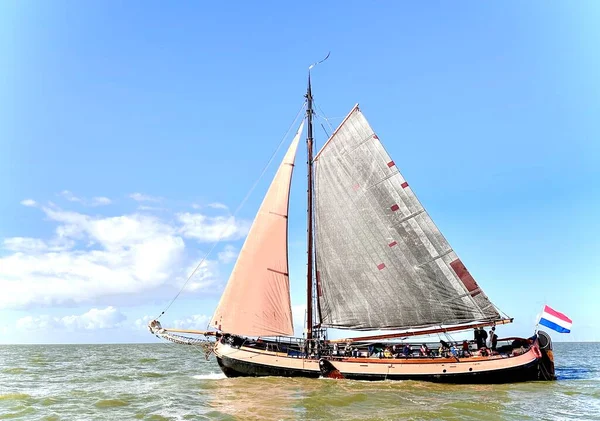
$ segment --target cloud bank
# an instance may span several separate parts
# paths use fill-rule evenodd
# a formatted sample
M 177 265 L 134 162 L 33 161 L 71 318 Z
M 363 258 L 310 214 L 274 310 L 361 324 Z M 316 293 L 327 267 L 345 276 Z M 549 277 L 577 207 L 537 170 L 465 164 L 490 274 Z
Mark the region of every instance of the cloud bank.
M 126 297 L 133 306 L 136 299 L 163 299 L 181 287 L 203 254 L 201 248 L 220 238 L 225 242 L 241 239 L 247 234 L 250 223 L 228 215 L 208 216 L 198 212 L 161 216 L 136 212 L 119 215 L 98 215 L 64 209 L 53 204 L 41 205 L 31 199 L 25 199 L 20 204 L 39 209 L 54 232 L 48 239 L 22 236 L 5 238 L 0 241 L 0 284 L 3 290 L 0 296 L 0 309 L 13 308 L 29 308 L 33 306 L 60 306 L 96 303 L 112 304 L 114 299 Z M 219 266 L 234 261 L 237 252 L 233 246 L 224 244 L 215 255 L 214 260 L 205 260 L 186 287 L 187 291 L 198 292 L 212 286 L 219 280 Z M 81 201 L 66 190 L 60 194 L 69 202 Z M 54 323 L 57 321 L 31 319 L 20 323 Z M 149 197 L 135 193 L 136 200 L 150 201 Z

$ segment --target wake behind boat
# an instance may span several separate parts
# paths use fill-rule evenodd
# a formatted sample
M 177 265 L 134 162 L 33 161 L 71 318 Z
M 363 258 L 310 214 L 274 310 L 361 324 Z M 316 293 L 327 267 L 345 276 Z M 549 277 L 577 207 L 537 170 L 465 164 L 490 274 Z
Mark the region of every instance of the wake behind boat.
M 173 342 L 202 346 L 207 354 L 214 353 L 223 372 L 229 377 L 246 376 L 332 377 L 365 380 L 396 380 L 410 379 L 457 383 L 493 383 L 555 379 L 551 339 L 546 333 L 537 330 L 532 337 L 496 339 L 492 330 L 489 347 L 477 338 L 478 330 L 512 322 L 488 298 L 423 207 L 357 105 L 350 112 L 316 155 L 313 146 L 313 98 L 309 74 L 306 105 L 308 183 L 307 196 L 307 308 L 305 338 L 294 338 L 288 266 L 288 216 L 289 196 L 296 153 L 304 126 L 302 122 L 263 200 L 210 323 L 210 331 L 194 331 L 163 328 L 156 319 L 149 323 L 150 332 Z M 401 332 L 332 340 L 327 338 L 327 328 L 367 331 L 386 330 Z M 452 343 L 450 333 L 471 330 L 475 332 L 473 342 Z M 439 343 L 408 343 L 405 338 L 435 335 L 446 335 Z M 191 338 L 181 333 L 205 335 L 209 340 Z

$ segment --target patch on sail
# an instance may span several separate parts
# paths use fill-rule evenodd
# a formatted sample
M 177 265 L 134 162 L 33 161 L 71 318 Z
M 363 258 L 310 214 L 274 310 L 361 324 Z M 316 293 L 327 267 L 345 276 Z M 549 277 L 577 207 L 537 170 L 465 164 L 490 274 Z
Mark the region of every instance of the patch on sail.
M 478 285 L 472 276 L 461 261 L 460 259 L 456 259 L 449 264 L 465 286 L 473 298 L 481 292 Z

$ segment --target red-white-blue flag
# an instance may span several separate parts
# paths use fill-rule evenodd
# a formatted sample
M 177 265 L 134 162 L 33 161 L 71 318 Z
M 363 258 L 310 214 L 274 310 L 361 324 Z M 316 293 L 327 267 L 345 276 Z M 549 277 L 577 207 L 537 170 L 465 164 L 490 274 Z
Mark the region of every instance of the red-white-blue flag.
M 539 323 L 540 324 L 561 333 L 569 333 L 572 325 L 572 320 L 562 313 L 559 312 L 546 305 L 544 308 L 540 318 Z

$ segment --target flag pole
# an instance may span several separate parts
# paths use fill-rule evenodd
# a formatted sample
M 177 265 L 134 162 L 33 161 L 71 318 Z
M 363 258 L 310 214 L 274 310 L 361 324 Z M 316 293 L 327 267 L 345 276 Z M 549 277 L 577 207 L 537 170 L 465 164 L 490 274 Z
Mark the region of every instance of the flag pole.
M 535 326 L 534 329 L 534 333 L 537 334 L 538 330 L 539 323 L 541 319 L 541 316 L 543 312 L 546 305 L 544 301 L 544 303 L 542 309 L 542 311 L 538 313 L 537 317 L 537 321 Z

